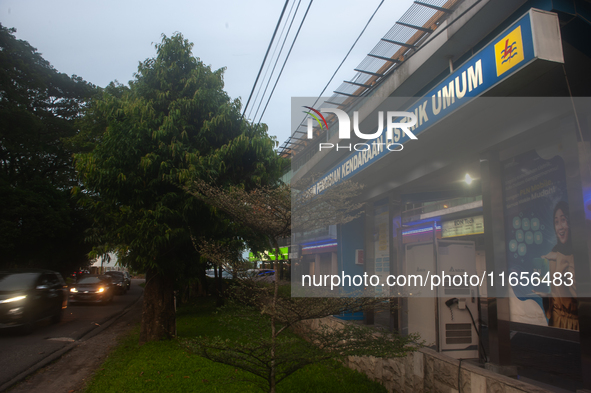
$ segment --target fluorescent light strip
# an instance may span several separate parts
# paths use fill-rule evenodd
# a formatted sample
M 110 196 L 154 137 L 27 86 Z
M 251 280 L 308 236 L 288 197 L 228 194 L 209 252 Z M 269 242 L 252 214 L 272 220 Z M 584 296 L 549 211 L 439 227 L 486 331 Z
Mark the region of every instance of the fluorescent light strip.
M 448 214 L 477 208 L 482 207 L 482 200 L 478 200 L 467 204 L 459 205 L 454 207 L 422 214 L 420 216 L 420 220 L 430 218 L 437 216 L 442 216 Z
M 327 244 L 316 246 L 303 247 L 302 250 L 309 250 L 326 248 L 339 245 L 337 244 L 339 243 L 329 243 L 331 244 Z
M 415 234 L 431 232 L 433 229 L 433 227 L 426 227 L 424 228 L 416 229 L 402 232 L 403 236 Z M 436 226 L 436 230 L 441 230 L 441 226 Z

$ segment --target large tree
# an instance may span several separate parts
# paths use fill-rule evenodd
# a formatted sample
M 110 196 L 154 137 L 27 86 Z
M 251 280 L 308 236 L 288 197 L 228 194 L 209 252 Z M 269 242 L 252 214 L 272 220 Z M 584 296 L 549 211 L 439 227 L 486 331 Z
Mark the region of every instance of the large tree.
M 78 134 L 77 122 L 86 103 L 92 95 L 96 93 L 96 88 L 75 75 L 71 77 L 56 70 L 26 41 L 16 39 L 14 30 L 0 26 L 0 266 L 29 266 L 46 267 L 64 271 L 87 262 L 88 247 L 83 242 L 83 232 L 89 222 L 69 191 L 77 183 L 72 157 L 74 151 L 68 140 Z
M 193 44 L 177 34 L 171 37 L 163 36 L 162 42 L 155 45 L 157 56 L 140 63 L 134 80 L 124 89 L 116 89 L 116 95 L 106 92 L 90 107 L 86 124 L 89 128 L 107 126 L 92 152 L 77 156 L 77 167 L 89 197 L 87 201 L 95 219 L 94 236 L 107 248 L 116 250 L 120 260 L 137 270 L 146 270 L 146 276 L 141 337 L 142 342 L 170 337 L 175 334 L 174 283 L 177 277 L 192 273 L 192 267 L 199 263 L 200 257 L 190 239 L 208 234 L 214 237 L 227 234 L 227 227 L 215 209 L 183 191 L 184 185 L 197 179 L 206 179 L 221 185 L 239 185 L 248 189 L 256 185 L 274 183 L 278 178 L 282 164 L 274 150 L 275 141 L 266 134 L 266 126 L 250 124 L 240 116 L 240 102 L 229 98 L 223 88 L 223 69 L 214 71 L 192 55 Z

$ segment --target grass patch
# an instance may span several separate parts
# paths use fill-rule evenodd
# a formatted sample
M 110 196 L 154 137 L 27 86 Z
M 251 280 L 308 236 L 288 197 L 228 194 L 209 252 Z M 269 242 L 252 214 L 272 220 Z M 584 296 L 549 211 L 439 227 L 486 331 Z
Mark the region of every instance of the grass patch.
M 148 343 L 139 347 L 139 327 L 126 336 L 97 372 L 87 388 L 86 393 L 124 392 L 261 392 L 260 388 L 244 380 L 253 378 L 251 375 L 227 365 L 216 363 L 188 352 L 176 340 Z M 335 362 L 329 362 L 324 364 L 310 365 L 298 371 L 277 386 L 278 393 L 327 392 L 349 393 L 366 392 L 387 392 L 383 386 L 368 379 L 365 375 L 349 369 Z M 180 339 L 198 336 L 216 336 L 236 340 L 249 340 L 242 333 L 242 323 L 252 323 L 252 319 L 244 321 L 238 320 L 235 326 L 227 326 L 219 322 L 221 311 L 215 309 L 214 302 L 208 299 L 200 299 L 199 302 L 180 307 L 177 316 L 177 332 Z M 263 319 L 259 320 L 261 335 L 266 331 L 267 324 Z

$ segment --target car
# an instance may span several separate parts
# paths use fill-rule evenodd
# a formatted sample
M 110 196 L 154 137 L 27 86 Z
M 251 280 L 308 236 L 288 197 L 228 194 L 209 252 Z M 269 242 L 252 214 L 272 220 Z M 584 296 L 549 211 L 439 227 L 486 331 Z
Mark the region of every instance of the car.
M 114 287 L 115 290 L 117 294 L 125 294 L 128 288 L 127 282 L 125 278 L 125 276 L 123 272 L 115 271 L 109 271 L 104 274 L 111 277 L 113 281 Z
M 275 278 L 275 271 L 271 269 L 248 269 L 241 274 L 242 278 L 256 281 L 269 282 L 273 282 Z
M 232 279 L 233 277 L 234 276 L 230 273 L 224 270 L 222 272 L 222 278 L 225 279 Z M 209 278 L 214 278 L 216 275 L 214 271 L 214 269 L 209 269 L 207 270 L 206 271 L 206 276 L 211 277 Z
M 260 269 L 254 276 L 255 281 L 270 282 L 274 282 L 276 277 L 275 276 L 275 271 L 271 269 Z
M 48 270 L 30 270 L 12 270 L 0 271 L 0 328 L 21 327 L 23 333 L 30 333 L 33 329 L 36 322 L 43 319 L 50 318 L 52 323 L 60 323 L 62 316 L 62 310 L 67 308 L 68 302 L 67 287 L 60 273 Z
M 87 270 L 78 270 L 73 272 L 68 276 L 74 280 L 76 280 L 81 277 L 81 276 L 86 274 L 90 274 L 91 273 Z
M 87 303 L 95 303 L 106 304 L 110 302 L 114 295 L 115 288 L 111 277 L 107 275 L 91 275 L 93 274 L 81 276 L 76 283 L 70 287 L 70 292 L 69 299 L 70 303 L 82 302 Z

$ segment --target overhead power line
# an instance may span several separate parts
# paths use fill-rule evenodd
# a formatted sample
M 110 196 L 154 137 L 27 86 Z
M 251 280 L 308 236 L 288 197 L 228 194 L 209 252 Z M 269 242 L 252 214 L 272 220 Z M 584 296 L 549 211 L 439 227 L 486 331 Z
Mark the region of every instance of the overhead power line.
M 297 31 L 283 64 L 272 90 L 268 98 L 265 106 L 257 123 L 260 123 L 269 103 L 277 85 L 280 78 L 287 62 L 291 53 L 295 43 L 303 25 L 312 4 L 314 0 L 311 0 L 308 6 Z
M 248 116 L 250 118 L 254 107 L 264 84 L 264 80 L 267 80 L 264 90 L 254 115 L 252 118 L 256 118 L 258 112 L 267 90 L 269 84 L 274 74 L 277 63 L 279 60 L 283 51 L 283 48 L 291 30 L 291 27 L 298 11 L 301 0 L 299 0 L 296 7 L 295 6 L 297 2 L 293 1 L 285 23 L 283 27 L 277 43 L 270 59 L 270 63 L 274 57 L 275 61 L 273 66 L 269 65 L 266 70 L 254 99 L 249 111 Z M 268 79 L 267 76 L 271 69 L 271 74 Z M 283 38 L 282 44 L 280 43 L 282 36 Z M 275 58 L 278 49 L 279 49 L 279 52 Z M 295 13 L 292 13 L 295 7 Z M 291 22 L 288 22 L 291 16 Z M 287 28 L 287 32 L 284 36 L 284 34 Z
M 312 106 L 312 107 L 316 107 L 315 106 L 326 90 L 338 72 L 350 54 L 374 17 L 384 2 L 384 0 L 382 0 L 379 4 L 376 9 L 367 22 L 365 26 L 343 59 L 337 68 L 324 88 Z M 302 124 L 306 117 L 304 119 L 300 124 Z
M 253 117 L 253 120 L 257 115 L 264 99 L 264 97 L 271 81 L 279 60 L 285 44 L 296 16 L 299 9 L 300 3 L 301 5 L 301 0 L 299 0 L 294 14 L 289 25 L 289 27 L 285 36 L 282 45 L 281 43 L 281 48 L 275 62 L 270 76 L 265 87 L 264 91 L 256 111 Z M 278 77 L 279 78 L 280 74 Z
M 259 78 L 262 71 L 268 55 L 275 37 L 280 25 L 282 19 L 288 4 L 289 0 L 286 0 L 277 24 L 270 42 L 267 50 L 256 79 L 246 104 L 244 108 L 242 116 L 244 117 L 244 115 L 251 99 L 257 84 Z

